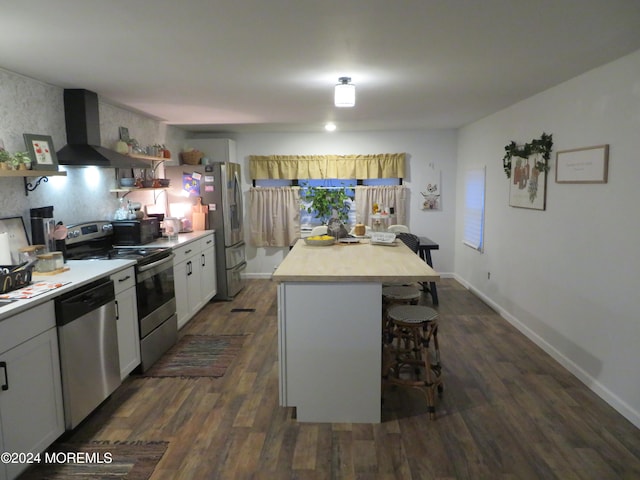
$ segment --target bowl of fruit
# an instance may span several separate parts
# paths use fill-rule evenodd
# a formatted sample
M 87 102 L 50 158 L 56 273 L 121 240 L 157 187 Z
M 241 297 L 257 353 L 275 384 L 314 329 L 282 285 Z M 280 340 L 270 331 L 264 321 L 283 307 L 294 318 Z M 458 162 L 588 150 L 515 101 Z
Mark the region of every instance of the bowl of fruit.
M 314 236 L 311 236 L 304 238 L 305 244 L 312 246 L 326 246 L 333 245 L 336 241 L 335 237 L 328 235 L 318 235 Z

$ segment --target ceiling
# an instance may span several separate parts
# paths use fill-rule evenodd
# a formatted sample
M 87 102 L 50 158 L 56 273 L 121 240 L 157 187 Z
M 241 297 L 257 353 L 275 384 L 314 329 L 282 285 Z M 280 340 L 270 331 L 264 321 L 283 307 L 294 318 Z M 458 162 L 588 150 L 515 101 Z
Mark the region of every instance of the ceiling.
M 341 131 L 458 128 L 591 69 L 640 49 L 640 0 L 357 0 L 112 0 L 103 2 L 82 0 L 5 0 L 0 7 L 0 67 L 59 87 L 84 88 L 97 92 L 104 100 L 192 130 L 224 132 L 261 131 L 318 131 L 328 121 L 334 121 Z M 358 89 L 356 107 L 338 109 L 333 106 L 333 86 L 340 76 L 350 76 Z

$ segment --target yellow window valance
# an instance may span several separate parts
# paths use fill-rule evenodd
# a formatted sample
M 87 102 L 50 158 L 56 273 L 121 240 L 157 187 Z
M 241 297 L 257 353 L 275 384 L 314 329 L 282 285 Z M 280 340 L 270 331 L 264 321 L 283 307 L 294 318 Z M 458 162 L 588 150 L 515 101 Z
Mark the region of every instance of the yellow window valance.
M 405 153 L 393 153 L 391 154 L 344 155 L 281 155 L 261 156 L 253 155 L 249 156 L 251 178 L 255 180 L 272 179 L 319 179 L 331 178 L 354 179 L 389 178 L 405 178 Z

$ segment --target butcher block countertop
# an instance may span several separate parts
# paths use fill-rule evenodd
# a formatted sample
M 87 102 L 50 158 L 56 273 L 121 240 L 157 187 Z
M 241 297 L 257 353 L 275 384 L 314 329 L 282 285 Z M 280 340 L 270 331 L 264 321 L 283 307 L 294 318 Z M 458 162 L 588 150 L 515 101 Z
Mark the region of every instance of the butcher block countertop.
M 310 246 L 300 239 L 274 272 L 271 278 L 277 282 L 365 282 L 388 283 L 407 283 L 421 281 L 439 281 L 439 275 L 420 258 L 401 242 L 397 239 L 395 246 L 374 245 L 367 239 L 362 239 L 359 243 L 347 244 L 338 243 L 330 246 Z

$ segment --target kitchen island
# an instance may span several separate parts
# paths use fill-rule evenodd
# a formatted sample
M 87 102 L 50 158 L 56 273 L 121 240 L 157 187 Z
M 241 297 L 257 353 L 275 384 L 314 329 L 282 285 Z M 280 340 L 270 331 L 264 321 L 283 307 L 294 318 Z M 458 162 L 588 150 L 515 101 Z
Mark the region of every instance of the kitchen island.
M 297 407 L 297 420 L 304 422 L 329 422 L 380 423 L 381 414 L 381 339 L 382 283 L 430 282 L 439 280 L 439 275 L 399 240 L 392 246 L 372 245 L 367 239 L 354 244 L 337 244 L 330 246 L 310 246 L 300 239 L 275 271 L 272 278 L 278 283 L 278 316 L 279 384 L 280 406 Z

